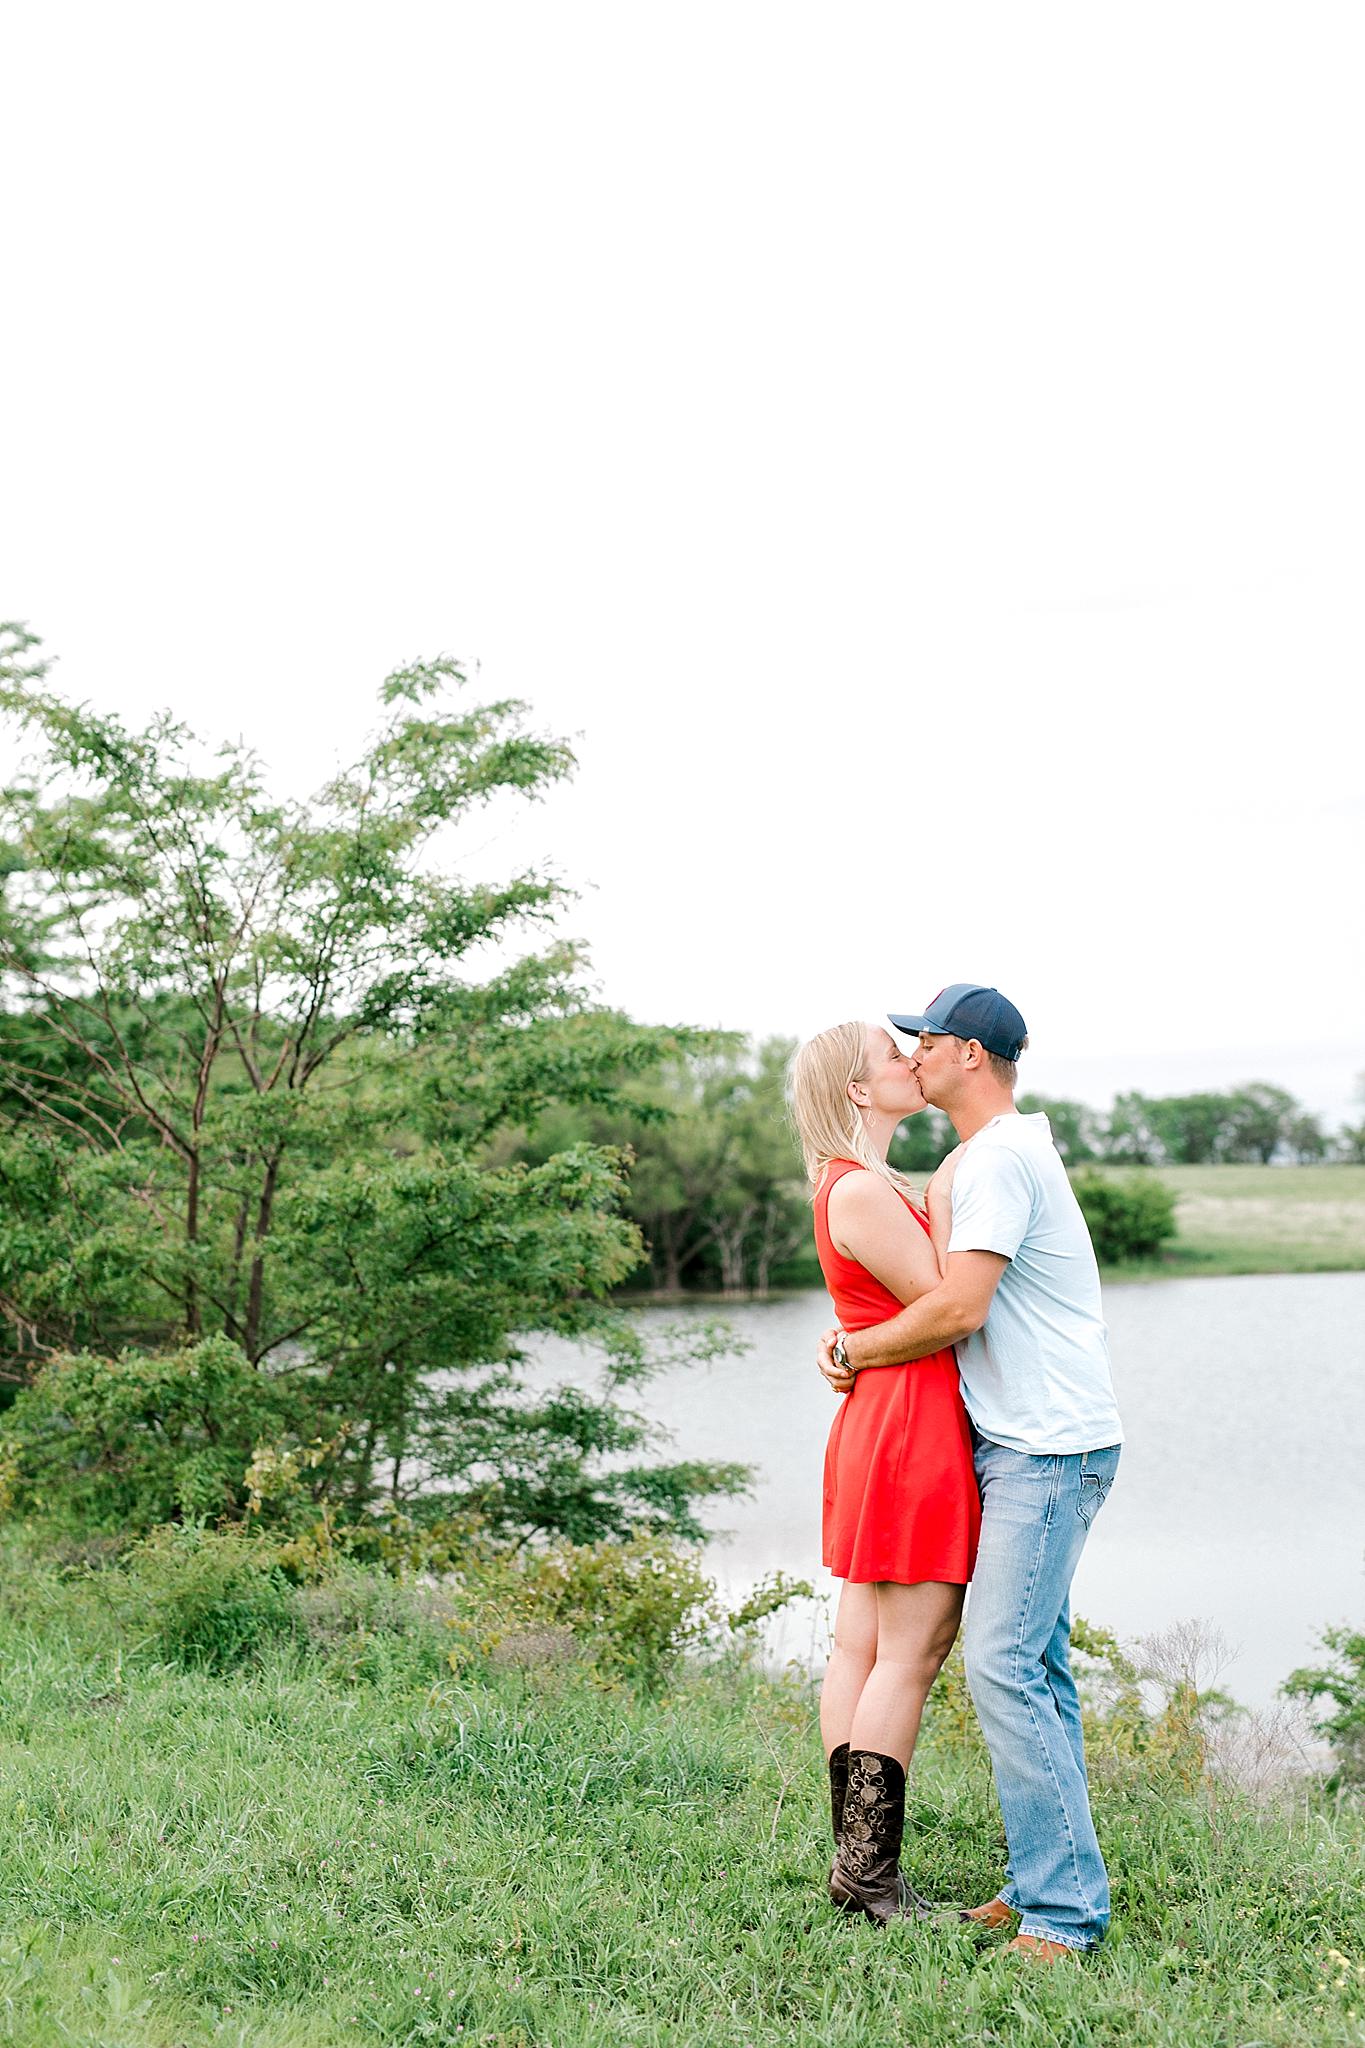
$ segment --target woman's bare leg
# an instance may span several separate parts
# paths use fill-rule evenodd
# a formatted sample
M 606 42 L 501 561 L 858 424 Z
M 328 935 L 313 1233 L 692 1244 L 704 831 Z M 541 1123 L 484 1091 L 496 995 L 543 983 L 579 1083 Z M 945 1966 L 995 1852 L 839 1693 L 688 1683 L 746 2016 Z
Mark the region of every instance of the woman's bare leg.
M 846 1587 L 845 1592 L 874 1593 L 876 1604 L 875 1660 L 858 1693 L 847 1735 L 852 1750 L 874 1752 L 908 1766 L 914 1748 L 924 1704 L 932 1683 L 952 1647 L 961 1621 L 965 1587 L 936 1581 L 907 1585 L 885 1582 L 872 1587 Z M 844 1737 L 840 1734 L 827 1739 L 827 1748 Z
M 835 1619 L 834 1644 L 823 1680 L 820 1701 L 821 1731 L 826 1758 L 838 1745 L 849 1742 L 856 1706 L 877 1657 L 878 1631 L 877 1588 L 871 1584 L 843 1583 Z

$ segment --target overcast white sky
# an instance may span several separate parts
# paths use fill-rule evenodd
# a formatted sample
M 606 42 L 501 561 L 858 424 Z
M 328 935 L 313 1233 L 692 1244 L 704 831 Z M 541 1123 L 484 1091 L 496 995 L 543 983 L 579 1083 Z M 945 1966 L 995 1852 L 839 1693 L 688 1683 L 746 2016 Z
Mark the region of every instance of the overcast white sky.
M 1026 1013 L 1031 1086 L 1087 1096 L 1277 1079 L 1336 1122 L 1365 1063 L 1362 919 L 1365 387 L 1363 14 L 1356 5 L 785 5 L 251 4 L 215 9 L 123 3 L 10 10 L 0 148 L 7 267 L 0 506 L 0 610 L 41 632 L 66 690 L 137 717 L 167 703 L 209 732 L 246 733 L 301 792 L 362 740 L 383 674 L 410 656 L 448 651 L 480 664 L 479 689 L 529 699 L 537 726 L 575 736 L 577 781 L 522 820 L 498 812 L 468 842 L 489 875 L 542 851 L 586 891 L 577 910 L 606 997 L 645 1017 L 795 1032 L 924 1000 L 950 979 L 997 982 Z

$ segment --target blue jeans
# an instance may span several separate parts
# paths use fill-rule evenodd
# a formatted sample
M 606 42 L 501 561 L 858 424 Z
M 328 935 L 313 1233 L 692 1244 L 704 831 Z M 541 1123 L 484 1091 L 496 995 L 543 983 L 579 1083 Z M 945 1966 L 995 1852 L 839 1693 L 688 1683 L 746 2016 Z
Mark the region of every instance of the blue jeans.
M 1099 1943 L 1109 1925 L 1109 1886 L 1089 1807 L 1079 1702 L 1068 1659 L 1071 1581 L 1094 1517 L 1107 1495 L 1120 1461 L 1118 1445 L 1073 1455 L 1035 1455 L 1014 1451 L 975 1434 L 975 1467 L 984 1505 L 980 1544 L 966 1615 L 964 1653 L 969 1688 L 990 1753 L 1010 1852 L 1002 1898 L 1022 1915 L 1020 1931 L 1083 1950 Z

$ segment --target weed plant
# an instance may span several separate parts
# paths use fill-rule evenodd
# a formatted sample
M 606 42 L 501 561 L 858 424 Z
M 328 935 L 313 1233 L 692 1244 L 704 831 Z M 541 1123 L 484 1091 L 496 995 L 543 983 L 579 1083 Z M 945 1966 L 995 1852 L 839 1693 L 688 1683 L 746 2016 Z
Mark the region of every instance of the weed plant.
M 73 1559 L 62 1569 L 11 1549 L 0 1593 L 0 1705 L 7 1760 L 0 1791 L 0 1862 L 7 1908 L 0 1948 L 0 2041 L 19 2047 L 335 2048 L 478 2043 L 483 2048 L 862 2048 L 967 2042 L 1070 2048 L 1328 2048 L 1365 2043 L 1361 1810 L 1300 1781 L 1263 1805 L 1208 1779 L 1198 1696 L 1169 1684 L 1158 1707 L 1142 1707 L 1139 1675 L 1091 1631 L 1088 1661 L 1111 1679 L 1091 1740 L 1096 1815 L 1115 1885 L 1115 1924 L 1103 1952 L 1087 1962 L 1039 1969 L 974 1941 L 954 1918 L 880 1931 L 834 1914 L 822 1895 L 830 1848 L 823 1773 L 808 1680 L 774 1676 L 730 1644 L 631 1672 L 586 1611 L 605 1598 L 606 1561 L 550 1614 L 529 1598 L 474 1628 L 469 1587 L 399 1583 L 353 1567 L 290 1594 L 292 1627 L 264 1626 L 235 1666 L 131 1625 L 126 1601 L 139 1567 Z M 912 1784 L 905 1859 L 917 1886 L 944 1902 L 976 1902 L 998 1885 L 1004 1848 L 987 1765 L 955 1664 L 936 1694 Z

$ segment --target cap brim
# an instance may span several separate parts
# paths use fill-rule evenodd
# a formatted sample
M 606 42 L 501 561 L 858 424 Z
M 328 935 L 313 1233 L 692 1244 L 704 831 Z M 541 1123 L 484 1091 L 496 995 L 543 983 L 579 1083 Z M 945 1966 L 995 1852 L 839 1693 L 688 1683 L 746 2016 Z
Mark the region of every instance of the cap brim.
M 944 1028 L 926 1016 L 910 1016 L 888 1013 L 888 1022 L 898 1030 L 914 1034 L 924 1031 L 939 1034 Z

